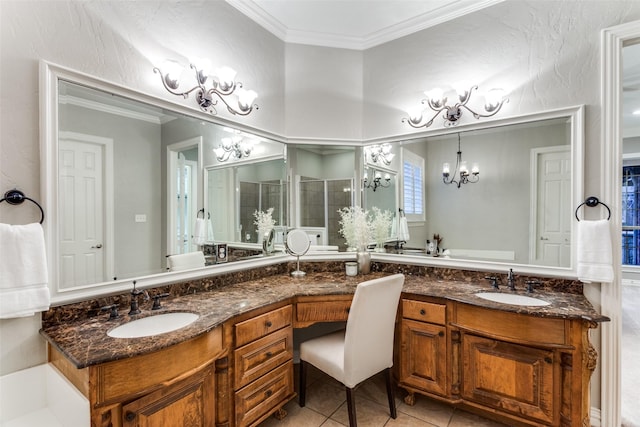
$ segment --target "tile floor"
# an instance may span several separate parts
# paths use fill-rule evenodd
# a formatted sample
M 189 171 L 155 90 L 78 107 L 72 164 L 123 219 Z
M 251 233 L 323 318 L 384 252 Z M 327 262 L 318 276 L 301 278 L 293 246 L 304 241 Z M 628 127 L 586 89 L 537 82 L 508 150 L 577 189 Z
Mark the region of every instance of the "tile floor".
M 640 316 L 638 316 L 638 310 L 640 307 L 640 286 L 622 286 L 622 329 L 621 360 L 622 416 L 622 427 L 640 427 L 640 408 L 638 404 L 640 400 L 640 392 L 637 387 L 640 382 Z
M 402 400 L 407 392 L 396 388 L 397 416 L 395 420 L 390 418 L 384 378 L 382 375 L 378 375 L 357 387 L 355 396 L 357 420 L 360 427 L 504 427 L 505 424 L 494 422 L 418 395 L 414 406 L 408 406 Z M 346 405 L 346 395 L 342 385 L 311 366 L 310 365 L 307 381 L 306 407 L 299 408 L 297 397 L 285 406 L 288 414 L 281 422 L 272 417 L 263 422 L 259 427 L 339 427 L 348 426 L 348 417 Z M 295 371 L 296 392 L 298 383 L 297 364 Z

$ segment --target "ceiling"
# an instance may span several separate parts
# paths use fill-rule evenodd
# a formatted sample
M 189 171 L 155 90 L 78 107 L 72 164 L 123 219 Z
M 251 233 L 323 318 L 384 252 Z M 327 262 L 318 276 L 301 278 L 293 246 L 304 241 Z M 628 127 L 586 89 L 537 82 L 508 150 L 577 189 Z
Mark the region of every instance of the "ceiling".
M 364 50 L 471 13 L 506 0 L 226 0 L 229 4 L 285 42 L 347 49 Z M 640 136 L 640 115 L 631 113 L 640 109 L 640 45 L 625 47 L 623 113 L 624 133 L 626 137 Z
M 479 10 L 505 0 L 267 0 L 225 0 L 231 5 L 285 42 L 349 49 L 364 50 Z

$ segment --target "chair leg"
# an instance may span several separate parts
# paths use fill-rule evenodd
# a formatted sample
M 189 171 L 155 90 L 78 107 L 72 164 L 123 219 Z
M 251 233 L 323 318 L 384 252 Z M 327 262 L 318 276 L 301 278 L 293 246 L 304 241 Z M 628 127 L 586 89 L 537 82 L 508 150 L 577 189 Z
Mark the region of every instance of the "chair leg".
M 299 406 L 304 407 L 306 403 L 306 383 L 307 367 L 308 363 L 306 361 L 300 360 L 299 383 Z
M 352 388 L 346 387 L 347 400 L 347 404 L 349 420 L 349 427 L 357 427 L 355 402 L 354 389 Z
M 387 392 L 389 405 L 390 413 L 391 418 L 396 419 L 397 417 L 394 390 L 392 382 L 392 376 L 391 369 L 389 368 L 385 369 L 386 384 Z

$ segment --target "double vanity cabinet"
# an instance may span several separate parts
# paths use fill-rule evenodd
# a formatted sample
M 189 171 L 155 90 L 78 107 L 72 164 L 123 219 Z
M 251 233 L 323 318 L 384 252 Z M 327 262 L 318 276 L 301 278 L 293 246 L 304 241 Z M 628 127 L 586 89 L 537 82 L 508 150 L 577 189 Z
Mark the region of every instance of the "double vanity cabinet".
M 49 360 L 90 400 L 92 427 L 177 426 L 256 427 L 270 415 L 282 418 L 287 413 L 281 408 L 296 396 L 293 377 L 294 344 L 293 330 L 321 322 L 346 321 L 357 282 L 387 274 L 378 271 L 367 276 L 347 277 L 341 272 L 321 272 L 297 278 L 282 274 L 231 284 L 212 291 L 173 297 L 164 304 L 164 311 L 189 311 L 199 314 L 199 320 L 179 330 L 152 337 L 116 339 L 106 336 L 107 331 L 129 320 L 124 313 L 112 322 L 101 316 L 59 323 L 45 320 L 42 333 L 49 342 Z M 425 276 L 407 275 L 398 313 L 394 369 L 398 385 L 408 392 L 404 402 L 414 404 L 417 394 L 447 402 L 514 425 L 583 426 L 589 421 L 589 379 L 597 359 L 588 339 L 588 330 L 603 320 L 581 294 L 557 293 L 541 294 L 552 303 L 545 308 L 517 307 L 481 300 L 473 295 L 487 286 L 449 280 L 435 280 Z

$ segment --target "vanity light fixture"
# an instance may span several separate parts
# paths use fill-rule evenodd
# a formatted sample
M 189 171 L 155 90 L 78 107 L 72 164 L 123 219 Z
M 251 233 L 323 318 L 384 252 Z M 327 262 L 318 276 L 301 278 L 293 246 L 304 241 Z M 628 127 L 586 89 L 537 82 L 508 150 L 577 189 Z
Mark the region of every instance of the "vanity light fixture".
M 222 137 L 220 146 L 213 150 L 218 161 L 223 162 L 229 160 L 232 156 L 236 159 L 240 159 L 245 157 L 249 157 L 253 149 L 253 144 L 245 142 L 242 137 L 237 135 L 232 137 Z
M 180 80 L 184 67 L 176 61 L 168 60 L 163 65 L 164 73 L 159 67 L 154 67 L 154 72 L 160 74 L 162 83 L 166 90 L 172 94 L 188 98 L 189 94 L 195 92 L 197 102 L 201 110 L 213 115 L 217 114 L 215 107 L 218 101 L 214 96 L 221 100 L 231 114 L 245 116 L 255 109 L 259 109 L 257 105 L 253 104 L 258 95 L 255 91 L 244 89 L 242 83 L 235 81 L 236 71 L 228 67 L 219 68 L 213 75 L 210 71 L 210 60 L 200 60 L 195 63 L 191 63 L 190 68 L 194 71 L 196 84 L 188 90 L 179 91 Z M 235 95 L 237 107 L 233 107 L 230 102 L 231 95 Z
M 365 147 L 365 152 L 370 156 L 371 160 L 375 163 L 382 163 L 387 166 L 391 164 L 392 159 L 394 158 L 395 154 L 391 152 L 391 144 L 386 143 L 379 145 L 374 145 Z
M 485 96 L 485 103 L 484 108 L 487 114 L 479 114 L 466 105 L 470 100 L 472 91 L 477 90 L 478 87 L 474 85 L 470 89 L 460 88 L 456 90 L 457 94 L 458 100 L 454 105 L 447 105 L 447 98 L 442 90 L 438 88 L 428 91 L 424 91 L 427 98 L 422 100 L 422 105 L 426 104 L 435 113 L 428 121 L 424 122 L 424 114 L 428 109 L 421 106 L 412 109 L 408 112 L 409 118 L 403 118 L 401 122 L 406 122 L 411 126 L 415 128 L 428 127 L 432 125 L 435 118 L 443 111 L 444 126 L 449 127 L 457 125 L 459 120 L 462 116 L 464 108 L 470 112 L 476 119 L 490 117 L 497 113 L 508 99 L 504 97 L 502 89 L 491 89 Z
M 456 184 L 458 189 L 462 184 L 475 183 L 479 181 L 479 167 L 477 163 L 472 164 L 471 174 L 467 167 L 467 162 L 462 160 L 462 154 L 460 146 L 460 135 L 458 132 L 458 147 L 456 165 L 452 175 L 450 172 L 450 167 L 449 163 L 443 163 L 443 182 L 446 184 Z M 459 181 L 454 180 L 459 173 Z
M 380 171 L 375 171 L 373 180 L 369 181 L 367 173 L 365 171 L 363 182 L 363 188 L 371 188 L 375 192 L 377 188 L 386 188 L 390 186 L 391 177 L 389 173 L 385 173 L 383 177 Z

